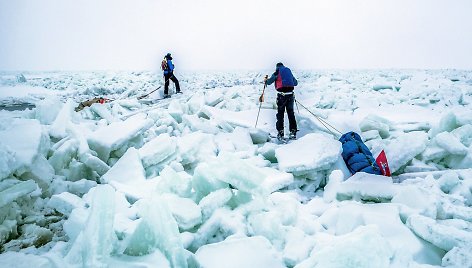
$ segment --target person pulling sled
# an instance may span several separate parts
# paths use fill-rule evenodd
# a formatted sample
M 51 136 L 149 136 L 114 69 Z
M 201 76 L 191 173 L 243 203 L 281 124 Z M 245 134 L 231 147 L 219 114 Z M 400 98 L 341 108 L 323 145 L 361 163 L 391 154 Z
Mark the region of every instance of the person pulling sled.
M 176 93 L 181 93 L 179 82 L 173 73 L 175 67 L 172 61 L 172 57 L 170 53 L 167 53 L 164 58 L 161 64 L 161 69 L 163 70 L 165 82 L 164 89 L 164 98 L 169 98 L 170 96 L 168 93 L 169 84 L 169 80 L 173 81 L 176 87 Z
M 276 64 L 276 69 L 270 78 L 265 78 L 264 80 L 265 84 L 270 85 L 275 82 L 275 88 L 277 92 L 277 101 L 276 128 L 278 133 L 276 138 L 280 141 L 284 140 L 284 114 L 286 109 L 289 122 L 289 131 L 290 129 L 289 139 L 292 140 L 296 139 L 297 125 L 294 112 L 294 87 L 298 85 L 298 82 L 294 76 L 289 68 L 284 66 L 283 63 L 280 62 Z M 262 95 L 260 99 L 262 99 Z

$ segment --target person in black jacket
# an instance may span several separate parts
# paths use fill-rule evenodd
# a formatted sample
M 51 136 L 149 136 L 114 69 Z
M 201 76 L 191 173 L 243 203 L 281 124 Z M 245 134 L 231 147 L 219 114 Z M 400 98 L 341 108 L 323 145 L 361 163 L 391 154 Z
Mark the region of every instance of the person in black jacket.
M 277 121 L 276 124 L 276 128 L 278 132 L 277 137 L 281 141 L 284 137 L 284 114 L 286 109 L 289 122 L 289 131 L 290 129 L 289 139 L 296 139 L 297 125 L 294 113 L 294 95 L 293 93 L 294 87 L 298 85 L 298 82 L 293 75 L 290 69 L 284 66 L 282 62 L 277 63 L 275 72 L 273 73 L 271 77 L 265 80 L 265 84 L 269 85 L 275 82 L 275 88 L 277 91 L 277 104 L 278 110 L 276 116 Z

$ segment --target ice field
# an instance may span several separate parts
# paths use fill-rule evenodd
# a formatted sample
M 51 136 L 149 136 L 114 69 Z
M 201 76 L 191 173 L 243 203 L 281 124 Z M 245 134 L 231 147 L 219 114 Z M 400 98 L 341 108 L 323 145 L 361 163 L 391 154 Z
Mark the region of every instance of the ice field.
M 88 72 L 0 73 L 0 267 L 76 267 L 294 267 L 298 268 L 321 267 L 402 267 L 472 267 L 472 71 L 448 70 L 342 70 L 293 71 L 300 84 L 295 90 L 298 128 L 297 139 L 287 144 L 277 144 L 269 136 L 275 132 L 275 91 L 271 85 L 267 88 L 258 123 L 255 129 L 263 78 L 271 70 L 256 72 L 234 72 L 176 73 L 183 92 L 162 101 L 162 88 L 141 101 L 136 98 L 163 84 L 163 78 L 151 72 Z M 394 176 L 388 177 L 359 173 L 351 176 L 341 156 L 342 149 L 338 132 L 358 132 L 375 157 L 384 149 Z M 113 99 L 110 103 L 92 105 L 79 112 L 73 111 L 79 102 L 99 96 Z M 316 117 L 330 123 L 335 129 L 326 129 Z

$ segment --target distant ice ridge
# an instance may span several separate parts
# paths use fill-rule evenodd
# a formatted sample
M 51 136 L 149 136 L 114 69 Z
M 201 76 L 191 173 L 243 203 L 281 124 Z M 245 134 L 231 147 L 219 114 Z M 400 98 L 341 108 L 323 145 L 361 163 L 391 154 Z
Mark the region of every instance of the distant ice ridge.
M 299 139 L 286 145 L 270 143 L 269 134 L 275 130 L 275 93 L 269 89 L 258 123 L 258 129 L 254 128 L 263 73 L 186 75 L 184 94 L 149 105 L 140 103 L 136 98 L 157 82 L 149 73 L 78 74 L 72 77 L 59 73 L 48 80 L 25 73 L 28 85 L 51 87 L 61 93 L 41 100 L 34 110 L 20 113 L 3 113 L 0 130 L 0 266 L 10 267 L 34 264 L 43 267 L 251 267 L 471 267 L 472 177 L 471 167 L 472 117 L 468 101 L 472 92 L 471 72 L 388 71 L 348 72 L 295 72 L 301 82 L 295 97 L 313 112 L 341 130 L 359 132 L 375 156 L 384 149 L 395 177 L 391 178 L 360 173 L 351 176 L 340 157 L 341 145 L 313 116 L 301 107 L 297 115 L 299 126 Z M 77 113 L 72 110 L 79 99 L 64 101 L 64 97 L 76 96 L 65 85 L 89 96 L 110 92 L 119 96 L 115 101 L 102 105 L 96 104 Z M 452 86 L 459 88 L 461 95 L 448 95 L 446 88 Z

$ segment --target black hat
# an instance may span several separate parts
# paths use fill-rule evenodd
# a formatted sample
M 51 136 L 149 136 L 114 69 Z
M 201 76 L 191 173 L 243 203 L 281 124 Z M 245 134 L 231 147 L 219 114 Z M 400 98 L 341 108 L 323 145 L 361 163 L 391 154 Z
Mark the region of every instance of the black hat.
M 165 58 L 171 58 L 171 53 L 167 53 L 165 56 Z
M 276 67 L 279 67 L 284 66 L 282 62 L 280 62 L 276 64 Z

